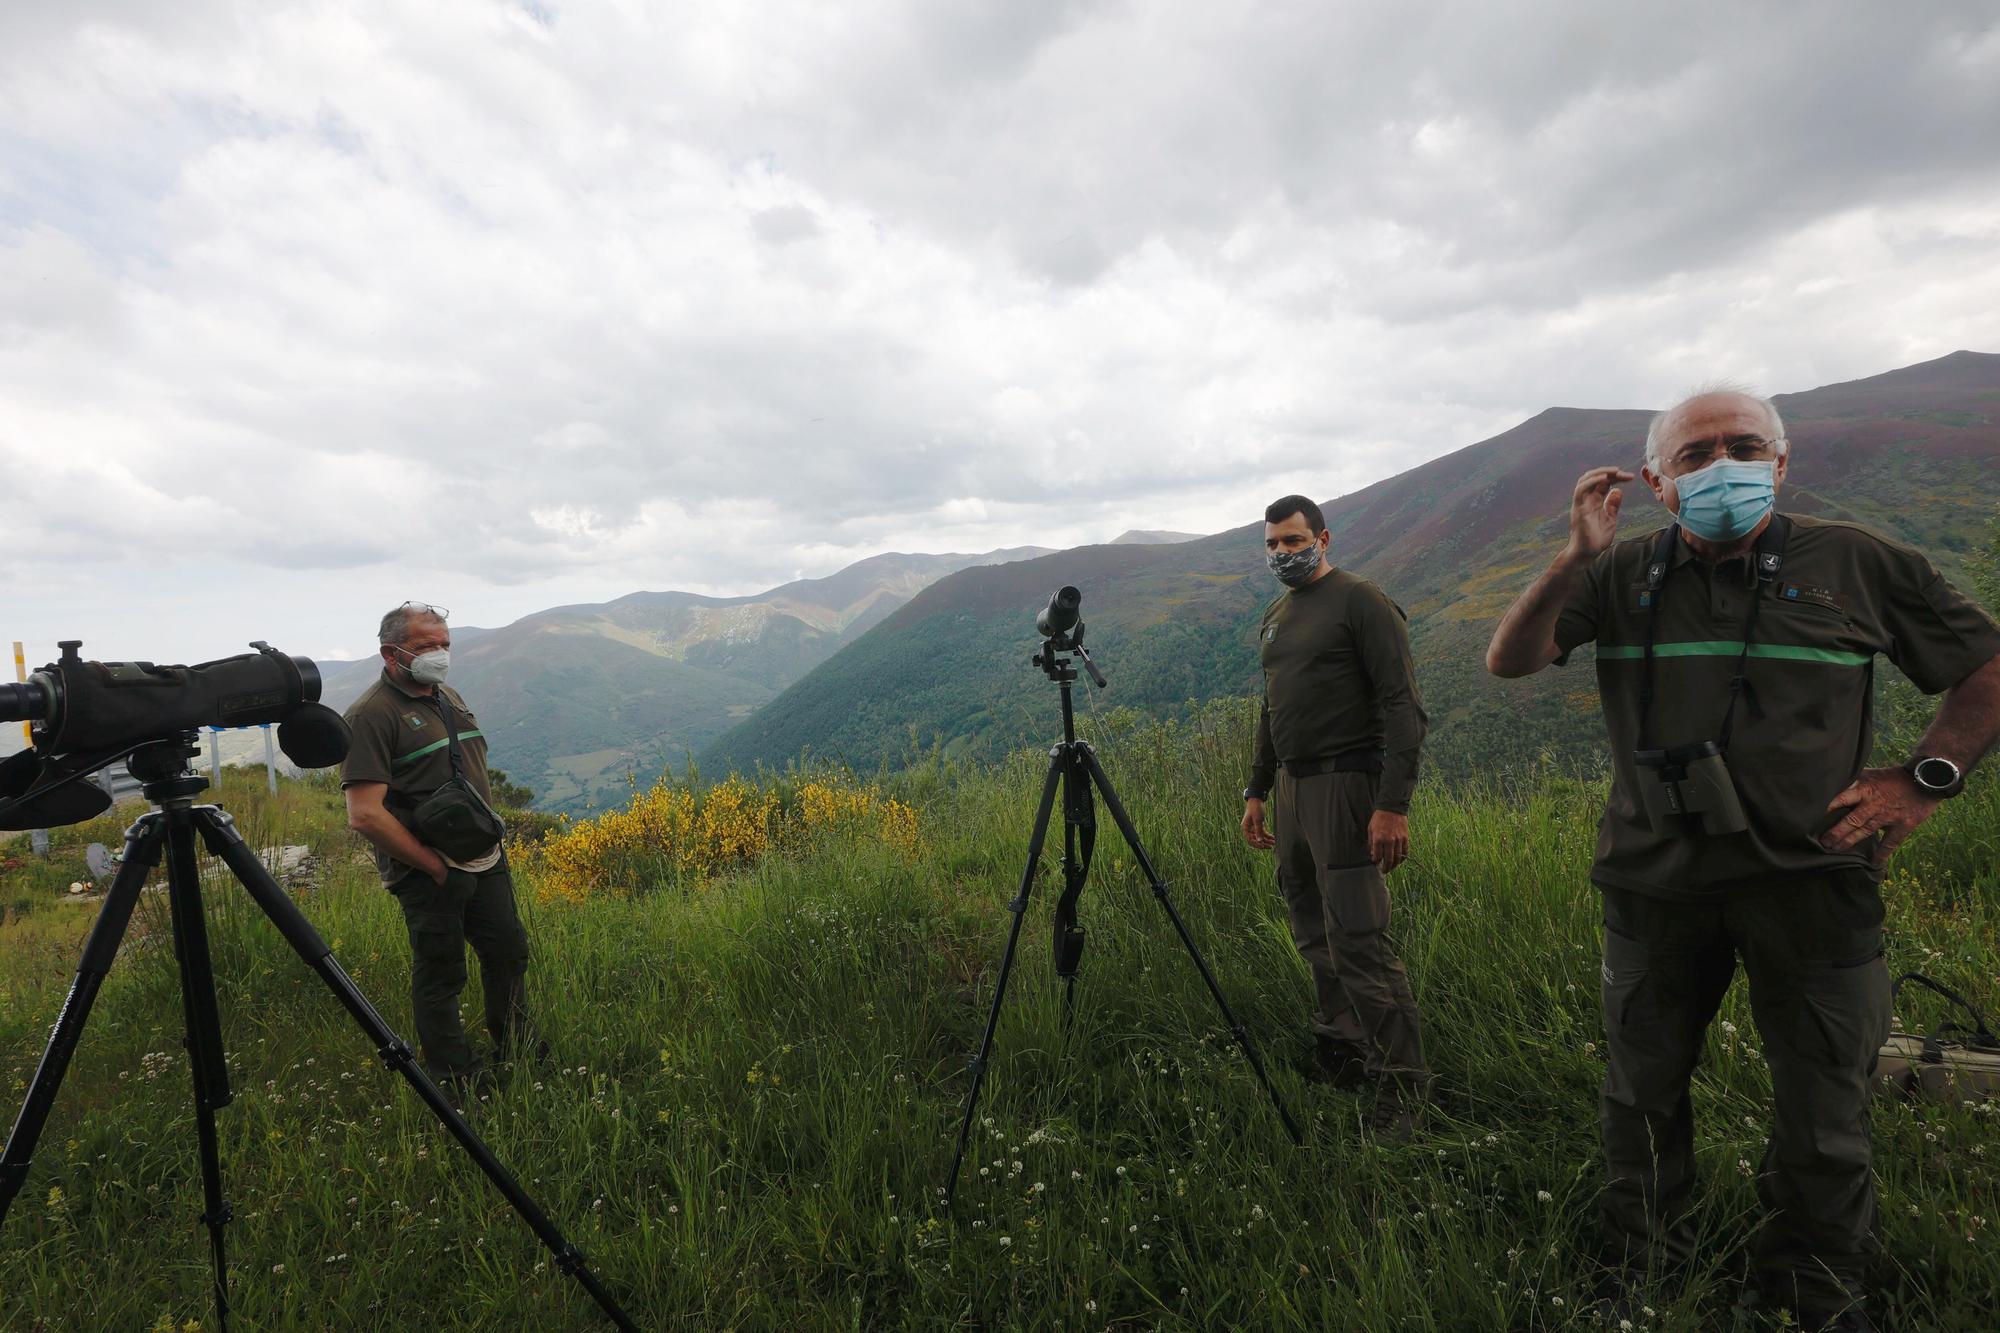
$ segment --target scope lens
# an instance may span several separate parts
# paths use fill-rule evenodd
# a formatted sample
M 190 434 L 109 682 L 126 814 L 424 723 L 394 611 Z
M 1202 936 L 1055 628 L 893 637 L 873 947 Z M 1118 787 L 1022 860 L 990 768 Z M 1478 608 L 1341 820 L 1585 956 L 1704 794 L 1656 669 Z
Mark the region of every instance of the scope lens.
M 1080 617 L 1081 592 L 1075 586 L 1064 586 L 1057 590 L 1042 613 L 1037 618 L 1039 627 L 1044 634 L 1065 634 L 1074 628 Z
M 40 680 L 31 678 L 27 683 L 0 684 L 0 722 L 48 722 L 53 695 Z

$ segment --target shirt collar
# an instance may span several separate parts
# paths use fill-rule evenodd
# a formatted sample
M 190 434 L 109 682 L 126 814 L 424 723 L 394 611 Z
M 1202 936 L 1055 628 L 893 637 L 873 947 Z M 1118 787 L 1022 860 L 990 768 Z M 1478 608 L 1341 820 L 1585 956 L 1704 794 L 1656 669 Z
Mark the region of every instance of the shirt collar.
M 1747 587 L 1756 583 L 1756 550 L 1754 546 L 1749 551 L 1724 561 L 1715 568 L 1716 577 L 1728 577 L 1724 572 L 1734 567 L 1741 582 Z M 1684 535 L 1676 540 L 1671 568 L 1677 569 L 1686 564 L 1697 561 L 1697 557 Z

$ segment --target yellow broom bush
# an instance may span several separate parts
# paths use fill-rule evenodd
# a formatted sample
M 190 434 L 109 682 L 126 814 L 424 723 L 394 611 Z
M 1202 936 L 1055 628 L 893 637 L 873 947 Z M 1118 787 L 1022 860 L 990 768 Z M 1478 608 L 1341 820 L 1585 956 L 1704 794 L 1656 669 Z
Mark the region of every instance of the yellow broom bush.
M 563 821 L 554 833 L 529 852 L 538 899 L 580 901 L 603 895 L 625 896 L 662 887 L 702 885 L 725 873 L 752 868 L 768 856 L 824 850 L 839 845 L 878 844 L 905 856 L 914 856 L 919 847 L 917 814 L 911 806 L 841 775 L 822 775 L 798 781 L 774 780 L 759 784 L 735 776 L 703 790 L 666 776 L 621 808 L 581 822 Z

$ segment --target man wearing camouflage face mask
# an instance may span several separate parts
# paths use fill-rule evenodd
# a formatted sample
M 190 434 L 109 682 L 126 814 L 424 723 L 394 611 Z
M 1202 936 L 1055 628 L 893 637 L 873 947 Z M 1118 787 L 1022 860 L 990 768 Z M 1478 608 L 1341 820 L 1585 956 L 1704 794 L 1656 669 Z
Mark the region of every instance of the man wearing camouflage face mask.
M 1419 1018 L 1404 969 L 1385 936 L 1390 912 L 1385 876 L 1409 853 L 1407 813 L 1426 727 L 1402 611 L 1375 585 L 1327 562 L 1329 535 L 1317 504 L 1293 494 L 1275 501 L 1265 512 L 1266 563 L 1288 590 L 1266 610 L 1259 631 L 1265 691 L 1241 827 L 1251 847 L 1276 851 L 1278 877 L 1297 947 L 1311 970 L 1316 991 L 1314 1079 L 1345 1088 L 1376 1083 L 1371 1124 L 1382 1137 L 1404 1139 L 1412 1135 L 1430 1075 L 1422 1054 Z M 1266 799 L 1272 800 L 1275 832 L 1266 828 Z

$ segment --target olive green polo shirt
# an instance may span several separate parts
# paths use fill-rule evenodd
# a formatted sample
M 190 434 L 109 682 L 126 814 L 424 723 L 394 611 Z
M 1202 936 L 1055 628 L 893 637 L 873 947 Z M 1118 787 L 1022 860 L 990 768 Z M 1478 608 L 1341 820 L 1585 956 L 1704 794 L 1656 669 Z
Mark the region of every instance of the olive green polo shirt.
M 441 698 L 452 707 L 467 781 L 483 800 L 491 801 L 486 764 L 487 747 L 477 720 L 450 686 L 436 686 L 436 696 L 417 695 L 383 673 L 344 713 L 351 735 L 349 750 L 341 770 L 342 788 L 359 783 L 387 783 L 385 806 L 407 828 L 416 805 L 452 778 L 447 733 L 434 699 Z M 377 867 L 387 885 L 407 875 L 411 868 L 376 849 Z
M 1779 576 L 1760 585 L 1748 555 L 1709 566 L 1680 541 L 1663 586 L 1655 642 L 1654 698 L 1647 744 L 1651 749 L 1718 739 L 1752 596 L 1763 595 L 1726 759 L 1750 825 L 1745 832 L 1722 835 L 1654 834 L 1638 796 L 1638 782 L 1658 780 L 1635 769 L 1647 623 L 1647 571 L 1659 533 L 1620 541 L 1596 558 L 1560 615 L 1555 633 L 1561 664 L 1581 644 L 1596 642 L 1598 684 L 1611 744 L 1613 783 L 1599 832 L 1592 879 L 1598 884 L 1669 898 L 1710 901 L 1753 883 L 1838 868 L 1873 868 L 1866 847 L 1832 854 L 1815 840 L 1830 822 L 1825 807 L 1866 765 L 1872 746 L 1873 659 L 1883 655 L 1928 694 L 1947 690 L 2000 652 L 2000 626 L 1950 584 L 1922 553 L 1854 524 L 1793 516 Z
M 1258 631 L 1265 693 L 1258 723 L 1250 786 L 1269 792 L 1279 764 L 1326 760 L 1353 751 L 1382 751 L 1383 771 L 1376 798 L 1377 809 L 1406 814 L 1417 778 L 1421 744 L 1428 726 L 1415 678 L 1405 618 L 1400 608 L 1373 583 L 1337 568 L 1310 583 L 1282 594 L 1265 612 Z

